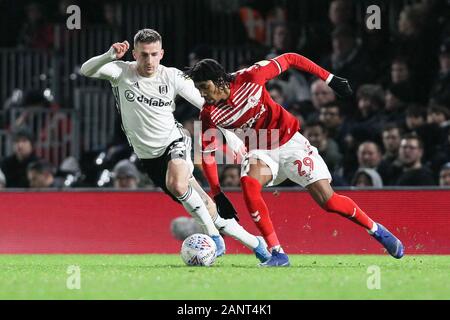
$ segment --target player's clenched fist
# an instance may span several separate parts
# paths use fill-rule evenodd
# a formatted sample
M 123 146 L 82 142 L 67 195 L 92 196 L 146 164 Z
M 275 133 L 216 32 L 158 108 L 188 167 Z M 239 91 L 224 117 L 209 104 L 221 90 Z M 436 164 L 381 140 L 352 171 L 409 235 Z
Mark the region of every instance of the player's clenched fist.
M 130 46 L 128 42 L 128 41 L 124 40 L 126 41 L 114 43 L 112 46 L 112 47 L 114 50 L 115 54 L 115 58 L 118 59 L 122 58 L 128 50 Z

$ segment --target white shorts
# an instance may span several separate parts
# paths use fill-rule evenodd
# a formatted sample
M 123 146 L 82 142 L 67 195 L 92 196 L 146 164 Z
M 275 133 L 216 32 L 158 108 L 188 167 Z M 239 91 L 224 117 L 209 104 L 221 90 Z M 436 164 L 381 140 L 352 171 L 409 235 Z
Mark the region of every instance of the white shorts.
M 304 187 L 319 180 L 326 179 L 331 182 L 331 175 L 323 159 L 318 152 L 317 148 L 311 146 L 308 140 L 304 136 L 297 132 L 288 142 L 278 148 L 270 150 L 253 150 L 248 153 L 244 159 L 241 166 L 241 176 L 246 176 L 249 169 L 249 165 L 254 159 L 258 159 L 264 162 L 270 168 L 267 173 L 262 172 L 262 174 L 272 175 L 272 180 L 265 186 L 275 186 L 287 179 L 287 178 Z

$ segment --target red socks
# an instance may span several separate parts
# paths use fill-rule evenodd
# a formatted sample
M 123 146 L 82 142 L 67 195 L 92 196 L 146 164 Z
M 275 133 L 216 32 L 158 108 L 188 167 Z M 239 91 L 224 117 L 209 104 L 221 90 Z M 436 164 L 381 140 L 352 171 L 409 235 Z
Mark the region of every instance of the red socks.
M 262 187 L 258 180 L 248 176 L 241 177 L 241 185 L 246 205 L 256 225 L 267 242 L 268 248 L 272 248 L 280 245 L 271 220 L 270 218 L 269 211 L 262 197 L 261 191 Z M 369 230 L 373 229 L 374 223 L 358 206 L 353 200 L 345 196 L 333 193 L 332 197 L 327 201 L 323 207 L 327 211 L 337 213 L 353 221 L 363 227 Z
M 260 231 L 267 243 L 269 249 L 280 245 L 271 220 L 270 218 L 269 211 L 262 197 L 261 191 L 262 187 L 258 180 L 248 176 L 241 177 L 241 185 L 246 205 L 256 225 Z
M 327 201 L 323 207 L 326 211 L 330 212 L 334 212 L 339 214 L 352 220 L 356 223 L 364 227 L 370 231 L 373 227 L 374 222 L 363 212 L 353 200 L 345 196 L 340 195 L 336 193 L 333 193 L 332 197 Z

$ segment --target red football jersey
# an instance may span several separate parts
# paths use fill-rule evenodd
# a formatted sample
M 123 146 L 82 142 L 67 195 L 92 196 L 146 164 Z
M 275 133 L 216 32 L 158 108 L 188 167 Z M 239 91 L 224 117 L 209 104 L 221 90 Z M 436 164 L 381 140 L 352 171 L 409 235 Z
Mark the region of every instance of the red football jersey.
M 299 129 L 299 120 L 274 101 L 265 87 L 265 83 L 290 67 L 309 72 L 324 80 L 328 79 L 330 73 L 301 55 L 288 53 L 237 72 L 234 79 L 230 84 L 230 95 L 227 100 L 216 105 L 205 104 L 200 114 L 203 134 L 202 141 L 202 148 L 204 152 L 216 150 L 215 137 L 215 131 L 207 131 L 214 128 L 219 127 L 233 130 L 244 142 L 248 150 L 257 149 L 273 149 L 285 144 Z

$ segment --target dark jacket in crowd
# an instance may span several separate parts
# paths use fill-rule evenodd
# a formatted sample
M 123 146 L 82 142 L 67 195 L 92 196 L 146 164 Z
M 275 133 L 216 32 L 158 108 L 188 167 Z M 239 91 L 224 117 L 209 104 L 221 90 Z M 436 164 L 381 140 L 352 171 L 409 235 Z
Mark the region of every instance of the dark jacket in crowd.
M 429 169 L 422 167 L 423 168 L 408 170 L 403 172 L 398 179 L 396 185 L 401 186 L 428 186 L 437 185 L 432 173 Z
M 27 176 L 27 168 L 29 164 L 38 160 L 38 157 L 33 153 L 27 158 L 22 161 L 18 160 L 15 154 L 9 156 L 4 159 L 1 165 L 1 169 L 5 175 L 7 188 L 28 188 L 29 184 Z

